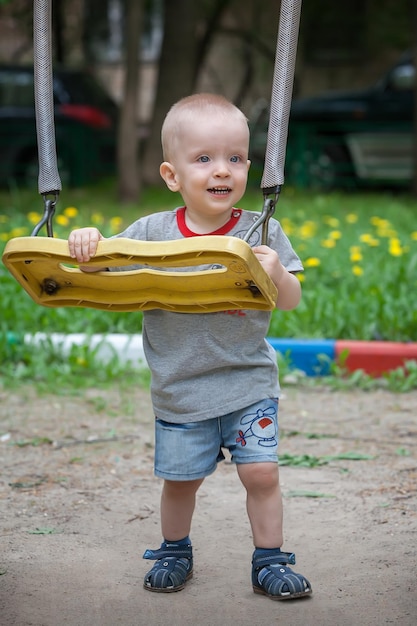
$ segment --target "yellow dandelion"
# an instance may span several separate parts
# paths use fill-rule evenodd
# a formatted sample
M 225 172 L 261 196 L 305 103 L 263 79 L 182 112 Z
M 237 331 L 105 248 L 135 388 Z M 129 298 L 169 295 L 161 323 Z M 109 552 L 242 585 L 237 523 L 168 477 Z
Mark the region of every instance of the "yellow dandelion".
M 41 215 L 37 212 L 32 211 L 28 213 L 27 217 L 30 223 L 35 225 L 38 224 L 41 219 Z
M 0 233 L 0 241 L 8 241 L 9 238 L 9 234 L 7 233 Z
M 417 231 L 413 231 L 411 234 L 411 239 L 415 241 L 417 241 Z M 0 215 L 0 219 L 1 221 L 1 217 Z
M 385 228 L 389 226 L 390 222 L 386 219 L 381 218 L 377 216 L 372 216 L 369 221 L 373 225 L 377 227 Z
M 354 224 L 358 221 L 358 217 L 357 215 L 353 213 L 348 213 L 345 218 L 346 222 L 350 224 Z
M 0 223 L 7 223 L 9 221 L 9 217 L 5 215 L 0 215 Z
M 354 275 L 359 277 L 359 276 L 363 275 L 364 271 L 362 267 L 356 264 L 354 265 L 352 265 L 352 272 Z
M 338 230 L 334 230 L 329 233 L 329 238 L 333 240 L 337 240 L 341 239 L 342 235 L 342 233 Z
M 117 216 L 110 218 L 110 226 L 113 232 L 115 232 L 119 230 L 121 226 L 122 222 L 122 218 L 118 216 Z
M 102 214 L 97 212 L 96 212 L 92 214 L 91 221 L 94 225 L 100 225 L 103 223 L 104 219 Z
M 388 238 L 396 236 L 396 232 L 389 220 L 381 218 L 374 216 L 369 221 L 376 227 L 377 235 L 381 237 L 384 237 Z
M 301 226 L 299 230 L 299 234 L 302 239 L 306 239 L 314 237 L 316 233 L 317 227 L 315 223 L 310 220 L 305 222 Z
M 400 256 L 403 254 L 404 250 L 399 239 L 397 238 L 391 238 L 389 242 L 389 253 L 393 256 Z
M 15 227 L 17 228 L 13 228 L 10 232 L 10 238 L 25 236 L 28 234 L 28 229 L 25 227 Z
M 368 233 L 367 233 L 360 235 L 359 240 L 360 238 L 360 241 L 366 244 L 371 247 L 375 247 L 379 245 L 379 240 L 377 239 L 372 235 Z
M 334 218 L 336 217 L 326 215 L 326 216 L 323 217 L 323 222 L 332 228 L 338 228 L 340 223 L 338 218 Z
M 284 231 L 288 234 L 292 234 L 294 231 L 294 225 L 292 221 L 288 218 L 287 217 L 283 217 L 280 221 L 281 221 L 281 225 Z
M 61 226 L 65 226 L 64 227 L 69 225 L 69 220 L 67 216 L 65 215 L 58 215 L 56 218 L 56 223 Z
M 296 276 L 298 279 L 300 283 L 306 282 L 305 281 L 306 279 L 305 274 L 297 272 Z
M 327 239 L 321 241 L 321 246 L 324 248 L 334 248 L 336 244 L 335 240 L 333 239 Z
M 391 227 L 378 227 L 376 232 L 379 237 L 390 238 L 395 238 L 397 235 L 396 230 Z
M 350 253 L 350 261 L 354 263 L 357 263 L 363 260 L 363 257 L 361 252 L 359 251 L 355 251 Z
M 78 214 L 78 209 L 75 207 L 69 206 L 71 207 L 66 207 L 63 212 L 65 216 L 66 216 L 71 219 L 72 218 L 76 217 Z
M 319 258 L 315 257 L 310 257 L 304 262 L 304 266 L 307 268 L 311 268 L 320 266 L 321 263 Z

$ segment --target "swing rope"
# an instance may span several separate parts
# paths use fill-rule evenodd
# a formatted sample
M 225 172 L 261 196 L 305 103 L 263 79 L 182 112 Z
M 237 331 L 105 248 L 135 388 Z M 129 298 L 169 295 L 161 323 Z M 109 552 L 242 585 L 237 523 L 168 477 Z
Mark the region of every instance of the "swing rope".
M 245 241 L 249 241 L 250 237 L 255 230 L 262 224 L 262 243 L 267 244 L 268 224 L 270 217 L 274 214 L 284 180 L 284 171 L 290 110 L 291 106 L 299 28 L 302 0 L 281 0 L 281 6 L 273 77 L 266 151 L 261 186 L 264 197 L 263 209 L 259 220 L 255 222 L 244 238 Z
M 264 172 L 261 183 L 264 199 L 262 212 L 243 239 L 224 236 L 202 236 L 169 242 L 146 242 L 119 238 L 99 242 L 96 256 L 88 263 L 109 267 L 140 265 L 145 268 L 110 272 L 85 273 L 73 266 L 66 241 L 53 238 L 52 220 L 62 186 L 58 171 L 55 141 L 51 34 L 52 12 L 51 0 L 34 0 L 34 74 L 39 163 L 39 191 L 44 200 L 44 215 L 30 236 L 9 240 L 3 254 L 3 263 L 36 303 L 46 306 L 82 306 L 109 310 L 130 311 L 157 308 L 179 312 L 210 312 L 241 308 L 267 310 L 274 309 L 277 296 L 276 287 L 261 266 L 248 243 L 253 232 L 262 225 L 262 244 L 267 242 L 269 218 L 273 215 L 284 179 L 284 167 L 301 5 L 302 0 L 282 0 L 281 4 Z M 192 267 L 214 262 L 217 269 L 190 271 L 166 271 L 166 268 Z M 48 238 L 36 237 L 45 224 Z
M 33 231 L 31 236 L 36 236 L 46 223 L 48 236 L 53 238 L 53 230 L 52 221 L 58 199 L 62 186 L 58 170 L 55 137 L 52 57 L 52 0 L 34 0 L 33 29 L 34 51 L 34 90 L 38 153 L 39 168 L 38 189 L 44 200 L 44 215 Z

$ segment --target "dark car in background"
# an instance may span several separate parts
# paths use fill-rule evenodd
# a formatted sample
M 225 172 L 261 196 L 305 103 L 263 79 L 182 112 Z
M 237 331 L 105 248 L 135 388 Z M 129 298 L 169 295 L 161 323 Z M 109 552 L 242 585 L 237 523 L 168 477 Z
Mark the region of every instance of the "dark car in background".
M 53 86 L 58 167 L 63 184 L 78 186 L 92 181 L 99 176 L 111 174 L 115 172 L 116 131 L 118 112 L 117 107 L 104 90 L 87 72 L 59 68 L 54 70 Z M 35 119 L 33 73 L 33 67 L 11 66 L 2 65 L 0 71 L 0 184 L 3 187 L 14 182 L 30 185 L 37 185 L 38 167 L 38 156 Z
M 294 100 L 291 108 L 285 172 L 288 183 L 303 187 L 352 187 L 362 185 L 410 185 L 413 175 L 413 134 L 415 69 L 411 55 L 407 54 L 372 87 L 359 91 L 330 93 L 315 97 Z M 264 111 L 254 116 L 252 123 L 252 158 L 256 160 L 263 158 L 266 142 L 268 119 L 269 114 Z

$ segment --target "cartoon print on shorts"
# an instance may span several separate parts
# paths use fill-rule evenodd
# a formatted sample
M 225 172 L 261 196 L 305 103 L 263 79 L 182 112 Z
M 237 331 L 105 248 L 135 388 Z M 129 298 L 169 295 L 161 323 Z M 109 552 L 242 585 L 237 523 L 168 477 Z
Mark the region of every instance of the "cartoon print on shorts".
M 242 426 L 246 426 L 246 430 L 238 430 L 238 436 L 236 439 L 236 443 L 241 444 L 242 447 L 246 446 L 248 437 L 255 437 L 258 441 L 258 445 L 265 447 L 272 447 L 277 445 L 277 428 L 276 423 L 273 418 L 276 414 L 276 407 L 272 406 L 263 409 L 259 409 L 254 413 L 247 414 L 241 418 L 240 422 Z

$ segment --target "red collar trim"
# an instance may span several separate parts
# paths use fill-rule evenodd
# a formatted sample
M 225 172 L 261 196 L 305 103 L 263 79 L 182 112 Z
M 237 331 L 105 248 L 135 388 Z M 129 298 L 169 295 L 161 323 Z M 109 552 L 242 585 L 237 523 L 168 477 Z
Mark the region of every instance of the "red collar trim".
M 220 228 L 212 232 L 208 233 L 204 233 L 204 235 L 225 235 L 232 230 L 239 220 L 243 211 L 240 209 L 233 208 L 231 217 L 227 223 Z M 185 219 L 185 215 L 186 207 L 182 207 L 177 210 L 176 214 L 177 218 L 177 224 L 179 229 L 181 233 L 184 237 L 191 237 L 202 236 L 202 233 L 195 233 L 187 227 Z

